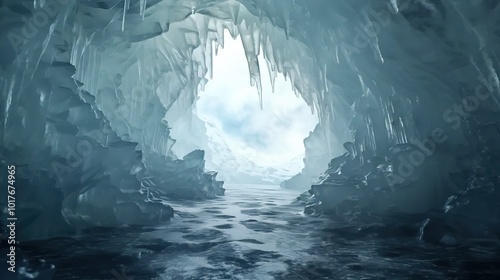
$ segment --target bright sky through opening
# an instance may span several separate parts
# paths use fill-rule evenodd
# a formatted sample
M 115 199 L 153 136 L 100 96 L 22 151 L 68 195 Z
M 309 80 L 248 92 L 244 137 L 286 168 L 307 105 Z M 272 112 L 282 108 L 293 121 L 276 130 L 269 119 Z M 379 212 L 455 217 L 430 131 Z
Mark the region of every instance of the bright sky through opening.
M 259 166 L 287 165 L 287 163 L 298 167 L 297 173 L 303 167 L 302 160 L 304 149 L 303 141 L 314 128 L 318 121 L 317 116 L 312 114 L 310 109 L 302 98 L 294 94 L 289 80 L 285 81 L 284 76 L 280 73 L 276 80 L 274 93 L 269 79 L 267 65 L 263 57 L 259 57 L 262 76 L 263 92 L 263 110 L 260 109 L 259 100 L 256 87 L 250 87 L 248 67 L 240 37 L 233 41 L 226 29 L 225 36 L 226 40 L 224 49 L 219 49 L 218 56 L 214 55 L 213 68 L 213 79 L 209 81 L 196 104 L 196 111 L 200 118 L 212 124 L 222 131 L 229 147 L 236 156 L 245 157 Z

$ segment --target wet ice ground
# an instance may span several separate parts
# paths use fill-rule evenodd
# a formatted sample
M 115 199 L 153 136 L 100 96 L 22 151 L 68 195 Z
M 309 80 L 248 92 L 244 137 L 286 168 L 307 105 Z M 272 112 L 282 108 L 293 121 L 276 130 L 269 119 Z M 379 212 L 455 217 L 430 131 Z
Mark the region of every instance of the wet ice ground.
M 23 248 L 29 256 L 44 259 L 56 265 L 56 279 L 115 279 L 119 280 L 164 279 L 357 279 L 500 279 L 500 248 L 473 248 L 465 247 L 447 248 L 425 244 L 418 241 L 418 226 L 401 226 L 383 227 L 375 225 L 364 227 L 353 225 L 348 226 L 337 223 L 326 217 L 310 217 L 302 214 L 303 206 L 293 203 L 299 193 L 283 190 L 276 186 L 242 185 L 226 185 L 226 196 L 211 201 L 184 203 L 170 203 L 177 213 L 174 220 L 161 227 L 126 227 L 118 229 L 96 229 L 77 237 L 52 239 L 25 244 Z

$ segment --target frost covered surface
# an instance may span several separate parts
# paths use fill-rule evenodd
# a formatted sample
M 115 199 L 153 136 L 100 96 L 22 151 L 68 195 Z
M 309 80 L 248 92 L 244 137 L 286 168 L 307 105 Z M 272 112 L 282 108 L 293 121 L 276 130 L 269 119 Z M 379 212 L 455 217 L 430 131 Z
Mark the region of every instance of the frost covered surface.
M 304 141 L 305 150 L 304 167 L 301 172 L 286 180 L 281 182 L 281 186 L 286 189 L 304 190 L 310 187 L 311 184 L 318 183 L 319 177 L 323 172 L 332 158 L 336 156 L 339 150 L 332 149 L 328 134 L 328 130 L 324 129 L 324 125 L 318 124 L 315 128 Z
M 340 155 L 344 141 L 348 154 L 332 160 L 322 180 L 311 189 L 319 212 L 336 206 L 347 197 L 357 196 L 370 211 L 381 212 L 392 209 L 406 213 L 423 213 L 443 206 L 450 195 L 466 192 L 472 175 L 496 183 L 498 164 L 497 141 L 500 137 L 499 128 L 498 35 L 500 7 L 496 1 L 423 1 L 419 0 L 389 1 L 340 0 L 336 1 L 263 0 L 189 1 L 160 0 L 124 1 L 23 1 L 5 0 L 1 6 L 2 38 L 1 114 L 2 160 L 26 167 L 27 178 L 45 178 L 24 182 L 41 195 L 20 199 L 18 207 L 37 217 L 26 219 L 35 227 L 44 223 L 59 224 L 51 213 L 60 213 L 71 228 L 92 225 L 113 225 L 135 222 L 125 221 L 120 213 L 134 213 L 135 220 L 152 222 L 165 221 L 173 211 L 163 203 L 168 197 L 204 198 L 222 194 L 223 190 L 214 173 L 204 173 L 203 152 L 194 152 L 182 160 L 172 154 L 174 142 L 165 119 L 173 120 L 189 110 L 211 72 L 212 41 L 218 49 L 224 44 L 223 30 L 227 27 L 233 36 L 239 35 L 246 52 L 251 82 L 261 95 L 261 79 L 284 73 L 294 88 L 320 117 L 320 127 L 305 143 L 322 142 L 307 147 L 303 182 L 307 182 L 311 165 L 323 165 L 329 160 L 315 155 Z M 30 23 L 21 20 L 22 15 L 39 22 L 35 14 L 46 12 L 47 24 L 38 24 L 28 37 L 23 29 Z M 61 178 L 51 165 L 57 159 L 67 162 L 69 157 L 72 163 Z M 270 73 L 260 73 L 257 55 L 261 50 L 269 63 Z M 68 229 L 55 226 L 38 237 L 61 233 Z M 79 139 L 84 138 L 94 147 L 86 154 Z M 485 224 L 498 223 L 498 216 L 492 216 Z M 68 153 L 67 147 L 79 152 L 80 156 Z M 180 186 L 189 182 L 192 187 L 187 191 Z M 459 212 L 462 204 L 455 203 L 453 207 Z M 453 214 L 447 210 L 444 220 Z M 368 199 L 358 192 L 371 194 Z M 489 229 L 493 237 L 497 229 Z M 499 206 L 488 202 L 496 210 Z M 106 137 L 97 137 L 89 131 Z

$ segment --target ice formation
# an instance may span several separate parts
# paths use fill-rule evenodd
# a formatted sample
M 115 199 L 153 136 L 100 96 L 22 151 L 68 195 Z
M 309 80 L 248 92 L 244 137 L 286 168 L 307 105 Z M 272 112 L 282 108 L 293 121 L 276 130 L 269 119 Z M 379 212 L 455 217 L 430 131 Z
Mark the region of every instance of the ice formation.
M 213 41 L 216 49 L 224 46 L 224 29 L 241 38 L 247 58 L 251 81 L 259 95 L 264 74 L 273 80 L 279 72 L 287 77 L 295 90 L 320 117 L 320 124 L 306 141 L 306 168 L 296 179 L 298 185 L 309 184 L 321 165 L 327 170 L 312 188 L 307 210 L 313 213 L 330 212 L 347 199 L 363 209 L 378 212 L 424 213 L 432 209 L 446 207 L 439 215 L 440 223 L 427 223 L 424 232 L 439 231 L 435 240 L 447 234 L 430 226 L 443 223 L 463 233 L 476 217 L 481 216 L 481 230 L 467 232 L 466 237 L 498 238 L 498 209 L 492 196 L 497 197 L 499 127 L 498 43 L 500 6 L 497 1 L 398 0 L 367 1 L 363 0 L 316 1 L 294 0 L 131 0 L 71 1 L 63 0 L 29 1 L 3 0 L 0 5 L 1 21 L 0 64 L 2 166 L 15 163 L 24 175 L 20 180 L 18 206 L 24 217 L 26 238 L 43 238 L 83 227 L 158 222 L 170 219 L 173 211 L 164 201 L 177 198 L 202 199 L 224 194 L 222 183 L 215 179 L 216 173 L 204 173 L 203 151 L 196 151 L 179 160 L 171 151 L 175 142 L 169 134 L 169 123 L 188 111 L 211 74 Z M 257 57 L 260 51 L 265 55 L 271 73 L 261 73 Z

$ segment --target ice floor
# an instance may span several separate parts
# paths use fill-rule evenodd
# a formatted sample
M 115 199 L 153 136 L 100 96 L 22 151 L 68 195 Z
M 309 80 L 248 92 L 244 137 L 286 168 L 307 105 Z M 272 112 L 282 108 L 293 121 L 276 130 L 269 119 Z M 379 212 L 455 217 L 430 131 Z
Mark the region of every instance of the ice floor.
M 55 279 L 114 279 L 118 280 L 161 279 L 339 279 L 500 279 L 500 250 L 491 248 L 473 249 L 465 247 L 445 248 L 421 243 L 418 239 L 418 227 L 406 225 L 387 227 L 376 225 L 366 226 L 340 225 L 325 217 L 309 217 L 302 214 L 303 206 L 294 203 L 298 193 L 283 190 L 276 186 L 244 185 L 227 185 L 226 196 L 209 201 L 185 204 L 171 204 L 177 212 L 175 219 L 160 228 L 144 228 L 98 229 L 75 237 L 33 242 L 23 246 L 26 253 L 33 257 L 46 259 L 57 267 Z

